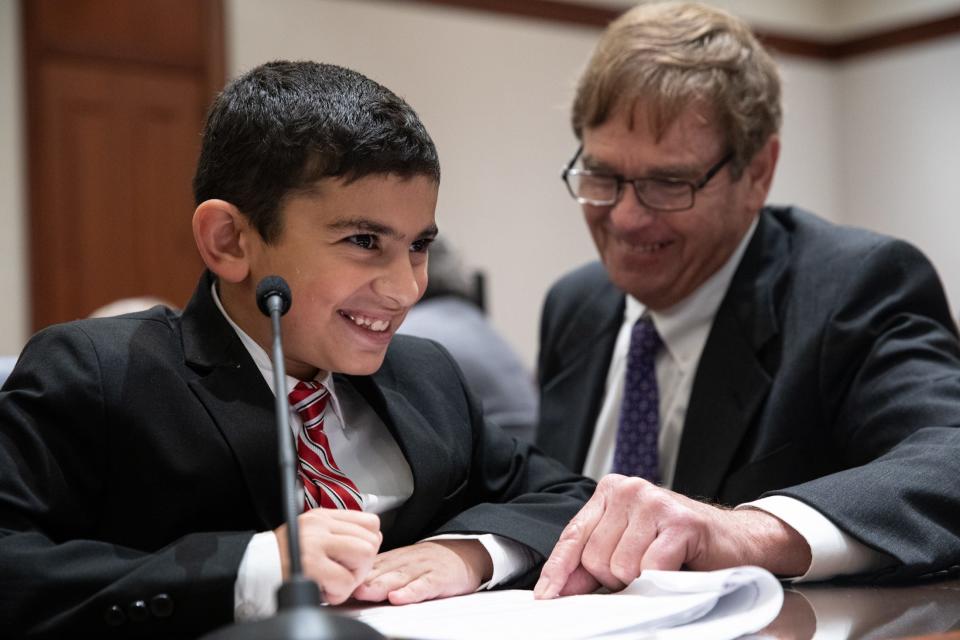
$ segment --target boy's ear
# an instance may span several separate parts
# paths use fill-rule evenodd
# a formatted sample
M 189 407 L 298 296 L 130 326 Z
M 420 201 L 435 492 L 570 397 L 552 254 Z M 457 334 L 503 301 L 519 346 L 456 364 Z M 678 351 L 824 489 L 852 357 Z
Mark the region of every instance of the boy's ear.
M 235 206 L 223 200 L 213 199 L 202 202 L 197 208 L 192 219 L 192 227 L 195 240 L 202 259 L 208 268 L 223 281 L 235 283 L 243 281 L 248 275 L 250 270 L 250 237 L 255 231 L 251 228 L 247 219 Z

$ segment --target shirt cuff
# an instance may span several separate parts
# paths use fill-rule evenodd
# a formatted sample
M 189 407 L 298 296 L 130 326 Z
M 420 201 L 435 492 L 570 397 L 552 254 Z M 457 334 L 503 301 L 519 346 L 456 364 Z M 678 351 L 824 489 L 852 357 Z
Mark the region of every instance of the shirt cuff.
M 276 536 L 272 531 L 256 533 L 248 545 L 241 561 L 235 586 L 235 621 L 240 622 L 263 619 L 273 615 L 277 610 L 276 593 L 282 582 L 282 572 L 279 549 Z
M 473 539 L 479 541 L 484 547 L 491 559 L 493 567 L 491 579 L 479 586 L 477 591 L 493 588 L 531 569 L 536 563 L 536 554 L 526 545 L 492 534 L 444 534 L 428 538 L 422 541 L 431 541 L 449 539 Z
M 778 518 L 797 531 L 808 543 L 811 553 L 811 564 L 805 574 L 788 579 L 794 582 L 808 582 L 826 580 L 834 577 L 872 572 L 892 564 L 893 560 L 890 556 L 870 548 L 842 531 L 821 513 L 812 507 L 798 500 L 785 496 L 770 496 L 739 505 L 735 509 L 753 508 L 765 511 Z

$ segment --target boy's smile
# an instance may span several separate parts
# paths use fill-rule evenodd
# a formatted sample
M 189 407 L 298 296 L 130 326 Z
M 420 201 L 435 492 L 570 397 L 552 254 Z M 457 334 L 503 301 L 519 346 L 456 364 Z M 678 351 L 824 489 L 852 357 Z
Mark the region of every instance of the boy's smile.
M 243 295 L 241 310 L 226 307 L 232 318 L 266 350 L 270 344 L 269 321 L 257 312 L 253 289 L 262 277 L 273 274 L 284 276 L 292 290 L 292 307 L 282 319 L 286 372 L 303 380 L 315 377 L 320 370 L 367 376 L 380 368 L 390 341 L 409 310 L 421 297 L 427 285 L 427 248 L 437 232 L 434 217 L 438 186 L 430 177 L 418 176 L 406 179 L 391 175 L 372 175 L 347 183 L 341 179 L 323 179 L 308 191 L 290 194 L 282 206 L 283 229 L 278 240 L 267 245 L 253 229 L 244 235 L 250 270 L 245 288 L 250 288 L 250 296 Z

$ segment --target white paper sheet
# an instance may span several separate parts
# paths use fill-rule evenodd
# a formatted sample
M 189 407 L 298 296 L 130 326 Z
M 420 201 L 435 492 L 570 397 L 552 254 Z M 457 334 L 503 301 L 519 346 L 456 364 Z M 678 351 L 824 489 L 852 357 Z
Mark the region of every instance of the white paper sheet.
M 760 630 L 775 618 L 783 602 L 782 586 L 771 573 L 756 567 L 740 567 L 712 572 L 675 572 L 647 571 L 624 590 L 614 594 L 593 594 L 538 601 L 526 590 L 492 591 L 404 606 L 341 607 L 338 612 L 363 620 L 388 637 L 427 640 L 521 639 L 526 640 L 572 640 L 601 637 L 606 640 L 648 638 L 660 640 L 729 639 Z

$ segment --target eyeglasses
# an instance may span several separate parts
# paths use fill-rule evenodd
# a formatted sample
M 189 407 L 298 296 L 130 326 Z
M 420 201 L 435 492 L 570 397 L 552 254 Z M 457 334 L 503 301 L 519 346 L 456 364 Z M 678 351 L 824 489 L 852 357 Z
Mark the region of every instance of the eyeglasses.
M 703 177 L 696 181 L 667 178 L 637 178 L 629 179 L 619 175 L 608 174 L 589 170 L 572 168 L 584 150 L 581 144 L 574 156 L 562 172 L 562 177 L 572 197 L 580 204 L 596 206 L 614 206 L 622 195 L 624 184 L 629 183 L 633 185 L 638 201 L 647 208 L 665 212 L 687 210 L 694 206 L 696 192 L 702 189 L 735 155 L 732 151 L 728 153 L 708 170 Z

